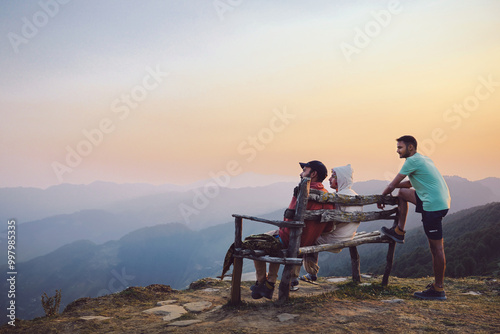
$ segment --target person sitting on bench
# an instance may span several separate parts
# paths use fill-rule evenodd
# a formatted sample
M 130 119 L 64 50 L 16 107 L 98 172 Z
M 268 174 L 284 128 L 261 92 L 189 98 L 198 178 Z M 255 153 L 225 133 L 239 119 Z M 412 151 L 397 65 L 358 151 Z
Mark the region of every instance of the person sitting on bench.
M 269 271 L 266 276 L 266 262 L 262 261 L 254 261 L 257 283 L 251 286 L 252 293 L 251 295 L 253 299 L 259 299 L 263 297 L 271 299 L 274 291 L 274 286 L 277 279 L 279 267 L 279 263 L 269 263 Z M 310 188 L 322 191 L 327 192 L 324 188 L 322 182 L 326 177 L 328 172 L 326 167 L 321 161 L 314 160 L 307 163 L 299 163 L 302 169 L 301 178 L 307 177 L 311 178 Z M 300 247 L 313 245 L 318 237 L 327 229 L 331 229 L 332 225 L 309 220 L 304 220 L 305 226 L 302 231 Z M 289 228 L 280 228 L 278 231 L 267 232 L 275 237 L 282 243 L 283 248 L 287 248 L 289 243 Z M 285 212 L 285 221 L 291 221 L 297 204 L 297 192 L 296 190 L 288 208 Z M 333 204 L 323 203 L 317 203 L 312 201 L 307 203 L 307 210 L 333 209 Z M 290 216 L 286 213 L 292 213 Z
M 352 240 L 361 222 L 344 222 L 333 225 L 332 229 L 326 232 L 322 233 L 320 237 L 316 240 L 316 245 L 329 244 L 343 241 Z M 329 178 L 330 186 L 338 194 L 353 196 L 358 195 L 351 187 L 353 184 L 353 170 L 350 164 L 347 165 L 333 168 L 331 177 Z M 310 282 L 317 280 L 317 275 L 319 271 L 318 258 L 318 253 L 304 254 L 304 268 L 307 274 L 298 278 L 301 280 Z M 344 212 L 350 212 L 363 211 L 363 206 L 342 206 L 336 205 L 336 208 Z M 332 250 L 331 252 L 337 253 L 342 250 Z M 298 270 L 300 271 L 300 266 L 298 266 Z

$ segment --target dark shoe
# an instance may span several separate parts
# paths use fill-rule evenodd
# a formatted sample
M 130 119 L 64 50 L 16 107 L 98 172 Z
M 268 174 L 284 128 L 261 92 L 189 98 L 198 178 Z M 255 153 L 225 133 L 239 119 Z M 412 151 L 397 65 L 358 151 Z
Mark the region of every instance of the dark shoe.
M 404 233 L 403 235 L 397 234 L 394 227 L 389 229 L 390 228 L 382 227 L 380 230 L 381 233 L 386 236 L 390 238 L 396 242 L 400 243 L 404 243 Z
M 444 291 L 435 291 L 433 283 L 431 283 L 427 286 L 427 290 L 426 290 L 419 292 L 414 292 L 413 296 L 420 299 L 429 300 L 445 300 L 447 299 Z
M 317 280 L 317 276 L 312 274 L 307 273 L 307 274 L 300 277 L 298 278 L 301 280 L 307 282 L 315 282 Z
M 263 297 L 267 298 L 268 299 L 272 299 L 272 297 L 274 290 L 274 284 L 272 284 L 266 280 L 266 281 L 260 284 L 256 284 L 251 287 L 252 293 L 251 295 L 253 299 L 259 299 Z
M 292 279 L 290 286 L 290 291 L 295 291 L 299 290 L 299 280 L 297 278 L 293 278 L 295 279 Z
M 259 283 L 257 280 L 256 283 L 250 287 L 250 290 L 253 291 L 259 284 Z

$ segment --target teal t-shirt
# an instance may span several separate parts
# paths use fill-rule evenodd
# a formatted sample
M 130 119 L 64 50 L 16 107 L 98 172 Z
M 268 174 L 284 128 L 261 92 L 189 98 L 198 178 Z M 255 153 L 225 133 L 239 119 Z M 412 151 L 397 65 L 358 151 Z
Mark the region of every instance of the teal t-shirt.
M 424 211 L 436 211 L 448 209 L 450 208 L 451 199 L 448 187 L 443 177 L 439 172 L 431 159 L 416 152 L 413 156 L 406 158 L 406 160 L 400 171 L 400 174 L 407 175 L 418 196 L 422 201 Z

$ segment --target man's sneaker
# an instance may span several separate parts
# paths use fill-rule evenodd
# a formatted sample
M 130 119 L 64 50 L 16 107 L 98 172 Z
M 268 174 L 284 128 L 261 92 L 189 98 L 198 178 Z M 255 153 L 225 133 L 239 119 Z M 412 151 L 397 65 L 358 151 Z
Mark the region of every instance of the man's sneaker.
M 261 284 L 257 284 L 257 283 L 250 288 L 252 291 L 251 295 L 253 299 L 259 299 L 263 297 L 264 297 L 268 299 L 272 299 L 272 297 L 274 290 L 274 284 L 269 282 L 267 280 Z
M 290 291 L 295 291 L 299 290 L 299 280 L 297 278 L 293 278 L 290 285 Z
M 317 276 L 316 275 L 307 273 L 307 274 L 300 277 L 298 278 L 301 280 L 307 282 L 313 282 L 317 280 Z
M 404 243 L 404 236 L 405 232 L 400 230 L 397 226 L 394 228 L 395 227 L 391 228 L 382 227 L 380 230 L 381 233 L 386 236 L 390 238 L 396 242 L 400 243 Z M 397 228 L 397 232 L 396 230 Z
M 428 289 L 420 292 L 415 292 L 413 296 L 420 299 L 429 300 L 446 300 L 446 298 L 445 291 L 439 291 L 435 290 L 433 283 L 430 283 L 426 288 Z

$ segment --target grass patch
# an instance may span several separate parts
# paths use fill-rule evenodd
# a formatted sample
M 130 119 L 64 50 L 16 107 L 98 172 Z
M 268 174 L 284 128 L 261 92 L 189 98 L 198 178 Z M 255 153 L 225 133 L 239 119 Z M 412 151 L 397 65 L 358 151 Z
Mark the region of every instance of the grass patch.
M 451 327 L 459 326 L 460 325 L 456 322 L 448 319 L 444 319 L 442 322 L 442 324 L 446 326 Z
M 208 288 L 216 288 L 227 287 L 229 283 L 218 279 L 208 278 L 203 278 L 201 279 L 191 283 L 189 286 L 188 290 L 196 290 Z
M 176 321 L 194 320 L 197 318 L 196 315 L 190 312 L 186 313 L 185 313 L 175 320 Z
M 244 311 L 249 310 L 253 311 L 258 310 L 264 310 L 273 307 L 274 303 L 257 303 L 247 302 L 243 300 L 242 300 L 239 305 L 231 305 L 229 301 L 225 304 L 222 306 L 222 310 L 227 311 Z
M 410 286 L 394 284 L 387 286 L 383 286 L 379 283 L 365 284 L 367 285 L 357 284 L 354 282 L 346 282 L 338 286 L 338 289 L 328 293 L 340 299 L 360 299 L 364 300 L 368 299 L 370 300 L 389 297 L 406 298 L 414 289 Z
M 356 301 L 385 299 L 394 298 L 400 299 L 407 298 L 415 289 L 410 286 L 397 284 L 393 284 L 389 286 L 383 286 L 379 283 L 373 283 L 368 285 L 357 284 L 353 281 L 344 283 L 338 285 L 338 289 L 320 294 L 312 296 L 291 297 L 286 305 L 293 307 L 293 310 L 297 312 L 309 312 L 312 308 L 321 306 L 331 302 L 336 299 L 339 300 L 356 300 Z

